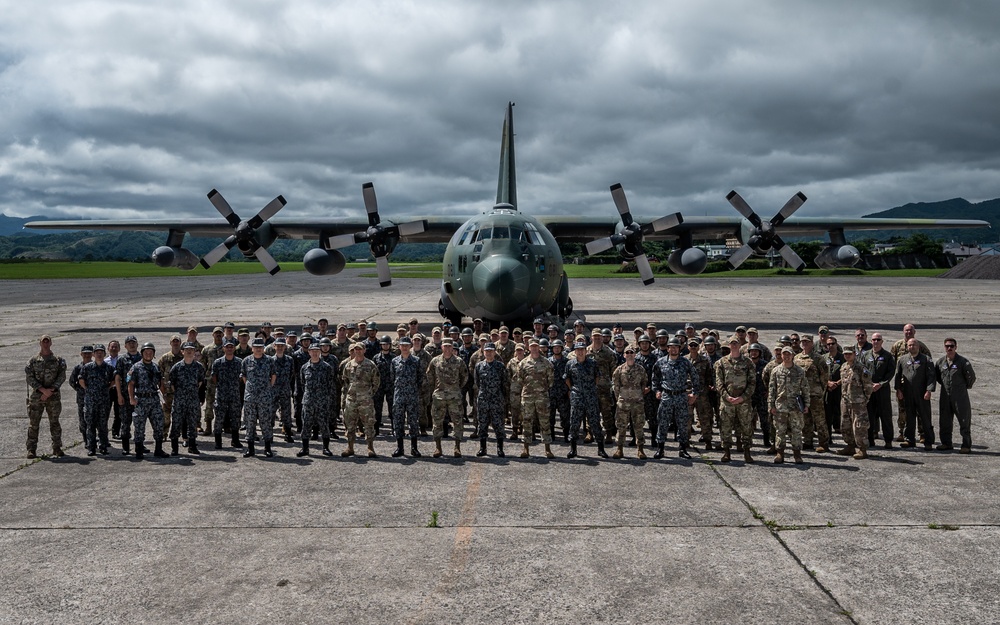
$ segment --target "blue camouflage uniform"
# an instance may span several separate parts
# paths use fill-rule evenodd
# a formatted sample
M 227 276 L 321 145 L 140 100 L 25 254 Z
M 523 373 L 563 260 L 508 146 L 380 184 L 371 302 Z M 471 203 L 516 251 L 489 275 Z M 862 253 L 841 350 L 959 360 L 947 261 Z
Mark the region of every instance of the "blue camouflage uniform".
M 334 368 L 327 362 L 321 359 L 317 362 L 306 361 L 299 370 L 299 384 L 302 391 L 302 404 L 303 440 L 308 440 L 308 433 L 317 427 L 324 439 L 328 439 L 330 435 L 329 422 L 328 416 L 336 389 Z
M 168 373 L 169 385 L 173 392 L 172 418 L 170 428 L 170 440 L 176 442 L 181 436 L 189 440 L 196 438 L 200 414 L 200 403 L 199 392 L 206 379 L 206 373 L 203 365 L 199 360 L 195 360 L 188 364 L 182 360 L 173 365 Z
M 213 408 L 215 417 L 213 425 L 213 434 L 222 435 L 225 423 L 229 424 L 234 440 L 238 435 L 240 424 L 241 398 L 240 393 L 240 376 L 242 369 L 242 359 L 234 356 L 232 360 L 228 360 L 224 357 L 216 359 L 212 365 L 212 377 L 216 382 L 216 390 Z
M 272 423 L 279 413 L 282 426 L 286 432 L 291 432 L 292 424 L 292 403 L 293 383 L 297 367 L 293 357 L 287 353 L 281 357 L 273 356 L 272 361 L 274 366 L 276 378 L 272 390 Z
M 657 444 L 665 443 L 670 423 L 677 423 L 678 442 L 685 448 L 689 442 L 689 429 L 688 388 L 696 395 L 700 392 L 700 384 L 697 372 L 689 359 L 680 356 L 673 361 L 668 355 L 658 359 L 653 369 L 652 384 L 652 392 L 662 392 L 657 416 L 658 426 L 656 437 Z
M 564 380 L 570 384 L 570 423 L 569 440 L 574 442 L 578 439 L 581 422 L 585 419 L 595 440 L 604 440 L 596 438 L 603 435 L 598 405 L 597 390 L 597 365 L 593 358 L 589 356 L 581 362 L 574 358 L 569 360 L 565 367 Z
M 106 450 L 109 445 L 107 416 L 110 408 L 110 396 L 108 390 L 114 379 L 114 368 L 104 362 L 95 360 L 85 366 L 81 375 L 87 387 L 84 398 L 85 439 L 88 452 L 95 452 L 98 438 L 101 450 Z
M 476 411 L 478 422 L 478 435 L 481 441 L 487 438 L 489 425 L 491 424 L 498 441 L 504 440 L 504 421 L 506 414 L 506 402 L 509 391 L 509 382 L 507 369 L 501 359 L 497 358 L 490 362 L 484 359 L 477 363 L 473 373 L 474 383 L 478 390 L 476 401 Z
M 133 440 L 137 451 L 144 442 L 146 421 L 150 422 L 153 432 L 154 441 L 161 445 L 163 440 L 163 423 L 164 417 L 159 392 L 162 381 L 162 373 L 154 362 L 147 363 L 140 361 L 132 366 L 126 377 L 126 383 L 134 383 L 134 393 L 137 403 L 133 408 L 132 426 L 134 427 Z M 123 419 L 122 439 L 127 438 L 127 419 Z
M 256 439 L 257 424 L 261 429 L 261 434 L 264 441 L 272 441 L 273 413 L 273 398 L 271 390 L 272 378 L 275 374 L 275 366 L 271 357 L 263 355 L 259 359 L 252 356 L 244 358 L 241 364 L 241 375 L 245 382 L 244 400 L 243 405 L 246 440 L 252 443 Z
M 553 366 L 553 383 L 549 390 L 550 412 L 550 430 L 554 431 L 556 414 L 558 413 L 560 426 L 564 436 L 568 436 L 571 412 L 569 391 L 565 384 L 565 368 L 569 361 L 564 353 L 559 358 L 551 355 L 548 359 Z
M 390 403 L 393 433 L 396 439 L 404 438 L 404 418 L 411 438 L 419 437 L 420 431 L 421 400 L 420 389 L 425 385 L 425 368 L 422 364 L 421 359 L 411 353 L 408 357 L 397 356 L 392 359 L 388 367 L 389 386 L 392 390 L 393 395 Z

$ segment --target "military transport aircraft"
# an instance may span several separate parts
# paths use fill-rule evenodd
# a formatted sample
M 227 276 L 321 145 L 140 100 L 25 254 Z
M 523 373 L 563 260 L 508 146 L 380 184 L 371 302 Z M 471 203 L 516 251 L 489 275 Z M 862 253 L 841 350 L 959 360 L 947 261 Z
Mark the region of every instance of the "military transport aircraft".
M 304 254 L 304 269 L 315 275 L 335 275 L 344 269 L 346 259 L 339 249 L 366 242 L 376 262 L 380 286 L 391 285 L 388 257 L 399 242 L 448 242 L 444 256 L 439 313 L 456 324 L 465 315 L 500 322 L 519 321 L 547 314 L 564 319 L 574 310 L 558 242 L 587 242 L 587 254 L 594 254 L 616 247 L 623 259 L 635 261 L 644 284 L 651 284 L 655 277 L 643 249 L 644 240 L 675 240 L 678 248 L 669 255 L 668 266 L 675 274 L 698 275 L 708 263 L 706 253 L 693 245 L 695 240 L 738 238 L 744 245 L 728 261 L 734 269 L 751 255 L 777 250 L 789 265 L 799 270 L 805 265 L 776 231 L 795 236 L 829 233 L 830 243 L 815 260 L 820 267 L 847 267 L 859 262 L 859 252 L 845 240 L 844 230 L 858 230 L 990 227 L 986 221 L 969 220 L 790 218 L 807 198 L 798 192 L 769 220 L 761 219 L 735 190 L 726 197 L 741 217 L 683 217 L 679 212 L 652 219 L 633 217 L 621 184 L 610 186 L 617 213 L 607 217 L 533 216 L 519 211 L 516 194 L 512 101 L 507 106 L 502 134 L 496 202 L 491 209 L 471 218 L 425 217 L 396 221 L 382 220 L 372 182 L 361 186 L 367 220 L 318 219 L 280 220 L 273 218 L 287 203 L 280 194 L 250 219 L 240 218 L 216 189 L 207 196 L 224 219 L 106 221 L 102 220 L 39 221 L 26 224 L 24 228 L 51 229 L 166 231 L 167 242 L 151 254 L 157 266 L 190 269 L 213 266 L 235 247 L 247 257 L 256 257 L 272 275 L 281 269 L 267 249 L 277 238 L 318 240 L 318 247 Z M 201 259 L 181 245 L 186 234 L 198 237 L 228 237 Z

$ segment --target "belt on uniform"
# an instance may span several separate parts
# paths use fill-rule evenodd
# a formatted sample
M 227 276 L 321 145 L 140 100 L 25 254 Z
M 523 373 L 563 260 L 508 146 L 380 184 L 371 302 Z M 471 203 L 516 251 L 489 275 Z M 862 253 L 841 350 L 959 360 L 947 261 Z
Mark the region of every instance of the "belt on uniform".
M 138 397 L 143 397 L 148 398 L 153 397 L 157 397 L 158 394 L 154 392 L 150 393 L 148 392 L 146 393 L 136 393 L 137 398 Z
M 674 396 L 686 394 L 686 391 L 682 390 L 680 391 L 668 390 L 664 390 L 663 389 L 662 394 L 670 395 Z

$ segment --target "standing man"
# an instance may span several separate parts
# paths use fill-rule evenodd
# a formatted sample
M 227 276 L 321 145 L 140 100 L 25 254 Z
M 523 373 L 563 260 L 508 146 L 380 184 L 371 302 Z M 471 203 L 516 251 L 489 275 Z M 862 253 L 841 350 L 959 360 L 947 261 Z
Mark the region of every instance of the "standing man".
M 597 385 L 597 395 L 599 408 L 601 415 L 603 428 L 605 433 L 604 444 L 612 443 L 616 426 L 614 401 L 612 395 L 612 384 L 611 377 L 613 372 L 618 365 L 618 361 L 614 351 L 604 343 L 605 336 L 599 328 L 594 328 L 591 333 L 591 344 L 588 348 L 588 353 L 594 360 L 598 370 Z
M 751 343 L 747 352 L 749 358 L 754 367 L 755 373 L 755 386 L 751 401 L 752 409 L 760 425 L 763 445 L 767 447 L 766 453 L 774 455 L 776 451 L 773 442 L 773 430 L 767 404 L 768 380 L 764 375 L 764 371 L 769 365 L 762 356 L 764 348 L 758 343 Z
M 161 356 L 157 363 L 162 375 L 168 376 L 173 366 L 184 359 L 184 356 L 181 349 L 181 341 L 179 335 L 172 335 L 170 342 L 170 351 Z M 163 399 L 162 408 L 164 416 L 164 432 L 168 433 L 172 432 L 171 425 L 171 420 L 172 408 L 174 400 L 174 392 L 172 387 L 169 383 L 165 383 L 165 391 L 163 394 Z
M 85 431 L 85 441 L 87 448 L 88 456 L 93 456 L 98 450 L 103 455 L 107 455 L 109 445 L 107 416 L 110 405 L 110 397 L 108 391 L 114 380 L 114 369 L 104 361 L 105 349 L 103 345 L 97 343 L 94 347 L 94 358 L 84 369 L 81 375 L 80 384 L 85 390 L 84 409 Z M 100 443 L 99 449 L 97 445 L 98 438 Z
M 411 457 L 421 457 L 417 447 L 418 436 L 420 432 L 421 396 L 425 381 L 425 368 L 418 357 L 410 352 L 417 335 L 413 338 L 406 336 L 399 339 L 400 354 L 391 361 L 388 373 L 393 394 L 391 417 L 392 428 L 397 444 L 397 450 L 391 455 L 398 458 L 404 454 L 404 443 L 405 427 L 408 426 L 411 444 Z
M 642 365 L 636 362 L 636 349 L 630 345 L 624 348 L 625 362 L 617 367 L 612 375 L 613 394 L 617 397 L 616 415 L 617 437 L 617 448 L 613 456 L 617 460 L 624 456 L 623 447 L 629 425 L 631 425 L 637 442 L 637 458 L 645 460 L 644 445 L 644 396 L 651 390 L 646 372 Z
M 536 421 L 539 425 L 546 458 L 555 458 L 550 449 L 552 437 L 549 419 L 549 390 L 553 383 L 553 365 L 542 355 L 539 341 L 533 338 L 529 342 L 529 356 L 518 363 L 517 375 L 521 388 L 521 401 L 523 433 L 522 437 L 523 447 L 520 458 L 529 458 L 529 449 L 533 436 L 533 428 Z
M 509 381 L 506 368 L 501 360 L 497 358 L 496 345 L 490 341 L 483 348 L 484 359 L 476 364 L 474 371 L 474 384 L 478 391 L 476 398 L 477 403 L 476 412 L 478 420 L 480 447 L 477 456 L 486 456 L 487 450 L 488 427 L 492 425 L 496 440 L 498 457 L 505 457 L 503 446 L 504 440 L 504 421 L 506 413 L 505 401 L 509 393 Z
M 508 374 L 508 378 L 510 381 L 510 387 L 508 401 L 508 408 L 512 430 L 511 441 L 517 441 L 521 432 L 522 426 L 521 383 L 518 376 L 518 369 L 520 362 L 525 356 L 525 348 L 523 343 L 517 343 L 514 347 L 514 355 L 507 364 Z
M 836 428 L 841 426 L 842 414 L 841 407 L 842 397 L 840 369 L 844 361 L 844 357 L 834 337 L 830 337 L 827 331 L 826 338 L 820 339 L 826 343 L 823 356 L 830 374 L 824 393 L 824 409 L 827 421 L 828 431 L 832 431 Z
M 375 389 L 373 399 L 375 414 L 375 436 L 380 435 L 382 423 L 383 407 L 387 404 L 388 409 L 386 414 L 391 422 L 393 412 L 394 392 L 392 387 L 391 364 L 396 355 L 392 351 L 393 347 L 392 340 L 388 335 L 383 335 L 380 340 L 380 352 L 376 354 L 372 361 L 377 367 L 380 378 L 380 385 Z M 404 331 L 400 338 L 405 335 L 405 326 L 400 326 Z
M 206 436 L 211 435 L 213 431 L 214 409 L 216 385 L 211 376 L 212 366 L 215 361 L 225 356 L 224 341 L 229 340 L 235 344 L 235 337 L 225 338 L 224 333 L 232 335 L 235 325 L 231 322 L 226 322 L 224 331 L 222 327 L 215 327 L 212 333 L 213 343 L 203 348 L 201 354 L 201 362 L 205 369 L 207 377 L 205 386 L 204 413 L 204 425 L 201 429 Z
M 703 386 L 707 387 L 716 388 L 715 367 L 708 356 L 700 352 L 701 339 L 696 336 L 688 340 L 688 353 L 686 357 L 694 367 Z M 706 450 L 712 449 L 712 439 L 714 411 L 706 393 L 701 393 L 695 403 L 690 407 L 689 412 L 696 412 L 699 427 L 701 434 L 700 441 L 706 444 Z M 720 437 L 725 440 L 729 439 L 731 432 L 723 434 L 720 429 Z M 715 364 L 717 367 L 720 358 Z
M 347 434 L 348 448 L 340 455 L 347 457 L 355 455 L 354 444 L 359 424 L 363 424 L 367 445 L 367 454 L 369 458 L 377 457 L 373 447 L 375 435 L 375 412 L 373 397 L 380 384 L 380 377 L 378 369 L 372 361 L 365 357 L 366 349 L 362 343 L 355 343 L 351 349 L 352 359 L 343 365 L 342 378 L 342 389 L 343 402 L 342 413 Z
M 92 361 L 93 357 L 94 349 L 92 345 L 86 345 L 81 348 L 80 354 L 81 358 L 81 362 L 76 365 L 70 374 L 68 382 L 70 387 L 75 390 L 78 413 L 78 423 L 81 434 L 86 441 L 86 429 L 84 412 L 85 392 L 85 387 L 79 384 L 82 373 L 85 366 Z
M 254 444 L 257 437 L 257 427 L 259 424 L 264 444 L 264 455 L 269 458 L 273 456 L 271 448 L 273 433 L 273 401 L 272 388 L 276 379 L 275 367 L 272 359 L 264 354 L 266 339 L 259 337 L 252 341 L 252 356 L 242 359 L 240 378 L 244 385 L 243 412 L 247 446 L 243 458 L 255 456 Z M 233 431 L 238 432 L 238 428 Z
M 419 436 L 426 436 L 428 430 L 432 429 L 432 423 L 430 413 L 432 398 L 432 387 L 428 384 L 426 375 L 427 369 L 433 356 L 426 348 L 426 336 L 418 332 L 412 339 L 413 346 L 412 355 L 419 360 L 419 368 L 421 372 L 419 388 Z M 413 453 L 416 449 L 415 443 L 411 440 L 411 456 L 420 457 L 419 452 Z M 411 432 L 411 437 L 417 436 L 417 432 Z
M 803 414 L 804 422 L 803 433 L 805 450 L 812 449 L 813 433 L 817 436 L 816 452 L 821 453 L 828 451 L 830 437 L 823 404 L 823 396 L 829 381 L 829 371 L 823 357 L 815 353 L 812 335 L 803 334 L 800 339 L 801 353 L 797 354 L 794 360 L 796 365 L 804 370 L 809 387 L 808 410 Z
M 936 362 L 935 369 L 935 379 L 942 386 L 939 401 L 940 444 L 937 450 L 952 450 L 953 420 L 957 418 L 962 439 L 960 453 L 967 454 L 971 453 L 971 407 L 968 391 L 974 385 L 976 378 L 972 365 L 967 359 L 957 353 L 957 341 L 953 338 L 944 339 L 945 355 Z
M 734 425 L 744 453 L 745 463 L 753 463 L 750 449 L 752 442 L 752 410 L 751 401 L 755 387 L 756 367 L 741 352 L 740 338 L 734 334 L 729 340 L 730 353 L 718 361 L 714 369 L 716 385 L 721 399 L 720 422 L 720 436 L 723 447 L 722 463 L 731 461 L 730 450 Z
M 564 342 L 560 339 L 555 339 L 551 345 L 553 355 L 548 358 L 553 367 L 553 383 L 549 390 L 549 415 L 550 427 L 554 432 L 556 415 L 558 412 L 560 425 L 564 441 L 568 441 L 570 410 L 569 394 L 564 382 L 565 368 L 569 360 L 564 356 Z
M 200 414 L 199 393 L 206 381 L 206 371 L 200 360 L 196 360 L 197 346 L 189 341 L 182 346 L 183 359 L 171 366 L 167 373 L 168 380 L 167 387 L 173 401 L 174 417 L 170 427 L 171 455 L 177 455 L 179 451 L 179 439 L 182 433 L 186 437 L 188 453 L 199 454 L 196 442 L 197 430 Z
M 598 444 L 598 455 L 603 458 L 608 457 L 604 447 L 604 438 L 601 434 L 601 422 L 598 410 L 597 389 L 597 365 L 587 352 L 587 345 L 582 340 L 574 343 L 574 358 L 567 363 L 564 375 L 565 383 L 569 388 L 571 405 L 569 438 L 570 450 L 566 458 L 575 458 L 577 454 L 577 443 L 581 422 L 586 420 L 595 434 L 593 438 Z
M 129 454 L 129 435 L 134 411 L 129 403 L 126 385 L 128 373 L 135 364 L 141 361 L 142 357 L 138 350 L 137 338 L 133 335 L 128 335 L 125 339 L 126 353 L 119 355 L 116 367 L 115 387 L 117 398 L 117 402 L 120 407 L 121 422 L 117 430 L 121 438 L 121 442 L 124 456 Z
M 657 449 L 654 458 L 663 459 L 665 443 L 670 425 L 676 424 L 678 440 L 680 445 L 679 456 L 690 460 L 688 449 L 689 441 L 689 406 L 695 403 L 701 390 L 698 374 L 689 360 L 680 357 L 681 341 L 677 336 L 668 340 L 667 348 L 668 354 L 658 359 L 654 367 L 651 386 L 660 401 L 657 418 L 658 426 L 656 437 Z
M 215 449 L 222 449 L 222 437 L 224 428 L 228 427 L 231 434 L 231 446 L 235 448 L 243 448 L 239 440 L 241 401 L 240 390 L 242 367 L 242 359 L 235 356 L 236 342 L 230 339 L 224 342 L 224 356 L 213 361 L 211 369 L 211 378 L 215 386 L 215 396 L 213 410 L 215 418 L 213 429 L 215 441 Z
M 866 412 L 869 423 L 868 438 L 868 447 L 874 446 L 881 426 L 885 449 L 891 449 L 893 439 L 893 430 L 891 384 L 896 371 L 896 358 L 883 348 L 884 342 L 881 333 L 873 333 L 872 338 L 872 349 L 861 353 L 855 345 L 855 357 L 870 374 L 872 381 L 872 391 L 869 398 Z M 901 436 L 905 427 L 900 427 Z
M 61 408 L 60 386 L 66 381 L 66 363 L 63 358 L 55 356 L 51 349 L 51 337 L 46 334 L 39 338 L 39 353 L 29 360 L 25 368 L 26 382 L 28 389 L 27 411 L 29 423 L 26 446 L 27 450 L 27 458 L 32 459 L 36 457 L 40 421 L 43 411 L 47 412 L 54 457 L 63 457 L 60 420 Z
M 314 427 L 318 428 L 322 434 L 323 454 L 330 457 L 333 453 L 329 450 L 330 434 L 327 414 L 331 401 L 331 395 L 335 387 L 333 367 L 321 359 L 319 341 L 311 343 L 308 348 L 309 360 L 303 364 L 299 371 L 299 380 L 298 387 L 302 389 L 302 450 L 296 453 L 297 457 L 309 456 L 309 439 Z
M 869 427 L 867 409 L 867 403 L 873 389 L 871 374 L 856 358 L 854 346 L 848 346 L 844 351 L 844 362 L 839 368 L 839 377 L 842 402 L 841 407 L 841 433 L 847 446 L 836 453 L 840 455 L 853 455 L 854 460 L 867 459 L 867 436 Z
M 931 421 L 931 408 L 930 399 L 936 385 L 935 368 L 929 357 L 920 352 L 918 341 L 914 337 L 907 341 L 908 354 L 902 356 L 896 364 L 895 385 L 897 399 L 903 401 L 906 412 L 906 428 L 904 433 L 906 440 L 899 445 L 903 447 L 916 447 L 915 424 L 918 419 L 923 425 L 925 450 L 930 450 L 934 442 L 934 432 Z
M 788 345 L 780 350 L 781 363 L 774 368 L 770 375 L 768 401 L 773 424 L 777 453 L 774 459 L 775 464 L 783 464 L 786 441 L 791 444 L 795 464 L 804 463 L 801 454 L 802 444 L 803 412 L 809 411 L 809 396 L 810 390 L 804 370 L 794 363 L 794 349 Z
M 453 425 L 455 442 L 454 457 L 461 457 L 460 445 L 463 438 L 462 393 L 468 381 L 469 373 L 464 361 L 455 355 L 452 339 L 442 339 L 442 353 L 431 360 L 427 372 L 428 382 L 433 389 L 432 396 L 433 437 L 435 442 L 434 458 L 442 457 L 441 441 L 444 434 L 444 425 L 446 417 L 450 417 Z
M 273 403 L 272 408 L 272 421 L 279 415 L 285 442 L 290 443 L 295 442 L 292 433 L 293 422 L 292 407 L 292 400 L 293 384 L 297 377 L 297 366 L 292 356 L 287 354 L 288 345 L 285 338 L 277 337 L 271 346 L 275 351 L 272 361 L 275 368 L 275 381 L 272 390 Z
M 113 411 L 112 431 L 111 434 L 114 438 L 119 436 L 121 421 L 121 407 L 117 402 L 118 393 L 114 385 L 114 379 L 108 392 L 109 398 L 108 404 L 109 409 L 103 418 L 107 420 Z M 112 368 L 112 376 L 117 370 L 117 365 L 120 349 L 120 345 L 119 341 L 112 339 L 108 344 L 108 354 L 105 358 L 105 362 Z
M 132 423 L 134 430 L 135 458 L 141 460 L 145 451 L 144 444 L 145 428 L 147 419 L 151 424 L 155 446 L 154 457 L 168 457 L 162 448 L 164 435 L 162 406 L 160 402 L 160 392 L 164 390 L 162 373 L 153 361 L 155 354 L 155 346 L 150 342 L 145 342 L 140 353 L 142 360 L 132 366 L 127 375 L 126 379 L 130 404 L 134 410 Z M 127 438 L 127 421 L 123 421 L 122 440 Z
M 891 349 L 891 353 L 895 362 L 897 362 L 908 354 L 908 348 L 907 344 L 910 339 L 916 340 L 920 353 L 924 354 L 928 359 L 932 359 L 932 355 L 928 347 L 920 341 L 915 339 L 915 325 L 908 323 L 903 326 L 903 333 L 904 337 L 894 343 Z M 900 436 L 897 440 L 901 442 L 905 440 L 904 431 L 907 417 L 905 405 L 903 401 L 897 401 L 898 414 L 897 421 Z M 918 419 L 917 423 L 919 438 L 924 439 L 923 425 Z

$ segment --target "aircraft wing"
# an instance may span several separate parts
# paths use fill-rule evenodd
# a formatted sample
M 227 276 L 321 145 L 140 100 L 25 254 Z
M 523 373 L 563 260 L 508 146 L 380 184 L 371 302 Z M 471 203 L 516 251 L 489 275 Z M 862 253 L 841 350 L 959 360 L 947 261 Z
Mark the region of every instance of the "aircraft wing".
M 83 220 L 35 221 L 24 224 L 25 229 L 100 231 L 134 231 L 186 233 L 196 237 L 226 238 L 233 233 L 233 226 L 224 219 L 155 220 Z M 273 219 L 268 222 L 279 239 L 317 240 L 322 236 L 331 237 L 365 231 L 369 225 L 367 219 L 284 220 Z M 464 219 L 445 217 L 394 218 L 393 223 L 424 222 L 425 227 L 422 233 L 402 236 L 400 241 L 412 243 L 447 242 L 458 228 L 464 223 Z

